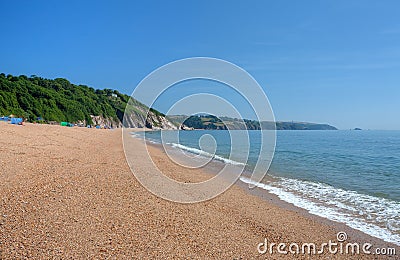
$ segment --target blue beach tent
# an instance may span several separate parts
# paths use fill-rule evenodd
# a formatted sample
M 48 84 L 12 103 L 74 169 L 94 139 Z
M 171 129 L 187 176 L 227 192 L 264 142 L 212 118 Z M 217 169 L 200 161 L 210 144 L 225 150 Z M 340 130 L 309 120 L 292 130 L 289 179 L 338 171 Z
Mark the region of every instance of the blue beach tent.
M 23 122 L 23 119 L 21 118 L 11 118 L 11 124 L 18 124 Z

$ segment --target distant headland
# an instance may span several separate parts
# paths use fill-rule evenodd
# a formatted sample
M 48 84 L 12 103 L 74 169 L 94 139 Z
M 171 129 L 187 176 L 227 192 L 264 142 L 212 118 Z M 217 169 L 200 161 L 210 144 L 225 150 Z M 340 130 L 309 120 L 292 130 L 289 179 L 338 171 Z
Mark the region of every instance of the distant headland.
M 275 127 L 273 122 L 269 122 L 265 121 L 260 122 L 255 120 L 241 119 L 226 117 L 218 117 L 211 115 L 196 115 L 192 116 L 180 115 L 175 115 L 173 116 L 168 116 L 169 119 L 180 124 L 184 130 L 193 129 L 218 130 L 246 130 L 244 129 L 253 130 L 271 130 L 275 128 L 277 130 L 337 130 L 337 128 L 333 126 L 326 124 L 322 124 L 303 122 L 287 122 L 279 121 L 275 122 Z

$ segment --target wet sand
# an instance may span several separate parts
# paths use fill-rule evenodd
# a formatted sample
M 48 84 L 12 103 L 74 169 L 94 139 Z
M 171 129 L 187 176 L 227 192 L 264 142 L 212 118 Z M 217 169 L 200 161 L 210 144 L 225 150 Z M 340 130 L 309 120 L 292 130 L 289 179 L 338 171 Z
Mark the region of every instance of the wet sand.
M 122 145 L 121 130 L 105 130 L 28 124 L 24 126 L 17 126 L 0 122 L 0 259 L 21 258 L 129 258 L 200 258 L 205 259 L 260 258 L 264 259 L 297 258 L 309 259 L 309 255 L 258 254 L 257 245 L 267 239 L 269 243 L 312 243 L 319 244 L 336 240 L 337 231 L 346 231 L 351 242 L 371 242 L 382 247 L 393 247 L 393 245 L 348 228 L 343 225 L 312 216 L 302 210 L 284 203 L 272 195 L 257 189 L 249 191 L 246 186 L 239 184 L 212 200 L 194 204 L 180 204 L 161 199 L 146 190 L 135 178 L 127 164 Z M 166 155 L 156 147 L 148 146 L 149 150 L 157 166 L 165 170 L 170 177 L 189 182 L 204 180 L 211 176 L 199 170 L 188 170 L 170 162 Z M 312 258 L 335 259 L 376 259 L 376 256 L 361 255 L 329 254 L 326 249 L 326 254 L 312 256 Z M 142 141 L 132 138 L 129 142 L 131 156 L 143 157 L 146 149 Z M 133 169 L 144 173 L 151 170 L 151 165 L 140 163 Z

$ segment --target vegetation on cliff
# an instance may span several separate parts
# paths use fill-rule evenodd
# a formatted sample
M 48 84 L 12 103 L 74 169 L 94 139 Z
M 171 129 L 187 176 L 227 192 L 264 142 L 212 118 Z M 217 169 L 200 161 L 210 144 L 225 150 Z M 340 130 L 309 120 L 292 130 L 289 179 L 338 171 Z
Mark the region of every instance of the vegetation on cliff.
M 127 107 L 125 118 L 129 127 L 141 127 L 145 126 L 150 128 L 157 127 L 163 128 L 163 123 L 167 122 L 170 125 L 163 114 L 151 108 L 148 116 L 146 115 L 148 110 L 146 106 L 124 94 L 112 89 L 96 89 L 83 85 L 76 85 L 63 78 L 51 79 L 42 78 L 34 75 L 29 77 L 23 75 L 19 76 L 7 75 L 0 73 L 0 115 L 13 115 L 24 118 L 29 121 L 50 121 L 85 122 L 92 125 L 93 116 L 100 117 L 108 122 L 113 122 L 114 125 L 120 125 L 124 118 L 124 112 Z

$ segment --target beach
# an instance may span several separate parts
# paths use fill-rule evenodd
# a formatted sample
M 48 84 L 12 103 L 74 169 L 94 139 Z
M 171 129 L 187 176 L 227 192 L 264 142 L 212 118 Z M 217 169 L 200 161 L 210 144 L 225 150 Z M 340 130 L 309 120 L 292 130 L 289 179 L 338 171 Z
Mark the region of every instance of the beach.
M 394 247 L 399 255 L 398 247 L 349 228 L 341 224 L 308 214 L 306 211 L 283 202 L 273 195 L 258 189 L 249 191 L 244 184 L 235 185 L 219 196 L 209 201 L 192 204 L 174 203 L 157 197 L 145 189 L 136 179 L 127 164 L 122 144 L 122 129 L 106 130 L 31 124 L 19 126 L 0 123 L 0 259 L 19 258 L 159 258 L 244 259 L 257 258 L 266 259 L 296 258 L 351 259 L 384 259 L 386 256 L 368 255 L 331 254 L 326 250 L 323 255 L 286 254 L 273 253 L 259 254 L 257 247 L 266 240 L 270 243 L 314 243 L 318 245 L 337 240 L 336 234 L 341 231 L 348 234 L 347 242 L 360 243 L 369 242 L 375 247 Z M 165 170 L 169 177 L 186 182 L 197 182 L 210 178 L 209 174 L 196 170 L 189 170 L 172 163 L 160 149 L 154 146 L 147 146 L 156 165 Z M 144 142 L 138 139 L 130 138 L 131 155 L 139 158 L 147 153 Z M 134 170 L 145 173 L 152 167 L 144 163 L 133 166 Z

